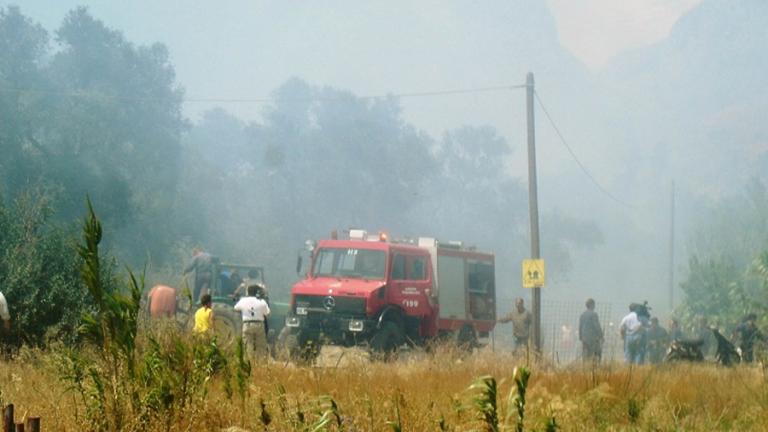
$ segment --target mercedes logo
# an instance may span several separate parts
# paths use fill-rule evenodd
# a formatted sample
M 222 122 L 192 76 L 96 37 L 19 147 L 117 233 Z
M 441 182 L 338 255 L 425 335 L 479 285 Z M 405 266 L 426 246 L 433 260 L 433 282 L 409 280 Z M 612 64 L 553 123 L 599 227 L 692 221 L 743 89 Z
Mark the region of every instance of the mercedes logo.
M 334 297 L 330 296 L 324 297 L 323 304 L 326 310 L 330 310 L 334 308 L 336 303 Z

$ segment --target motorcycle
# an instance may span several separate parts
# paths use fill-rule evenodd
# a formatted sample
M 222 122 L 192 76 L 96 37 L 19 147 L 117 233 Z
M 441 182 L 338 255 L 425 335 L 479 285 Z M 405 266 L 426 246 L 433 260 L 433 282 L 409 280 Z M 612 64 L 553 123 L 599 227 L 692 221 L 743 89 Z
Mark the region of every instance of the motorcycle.
M 665 357 L 665 362 L 685 361 L 694 362 L 700 362 L 704 361 L 704 356 L 702 350 L 705 341 L 701 339 L 678 339 L 672 341 Z M 717 342 L 717 350 L 715 356 L 715 360 L 720 364 L 724 366 L 731 366 L 740 362 L 741 358 L 740 354 L 733 344 L 726 338 L 715 328 L 711 328 Z

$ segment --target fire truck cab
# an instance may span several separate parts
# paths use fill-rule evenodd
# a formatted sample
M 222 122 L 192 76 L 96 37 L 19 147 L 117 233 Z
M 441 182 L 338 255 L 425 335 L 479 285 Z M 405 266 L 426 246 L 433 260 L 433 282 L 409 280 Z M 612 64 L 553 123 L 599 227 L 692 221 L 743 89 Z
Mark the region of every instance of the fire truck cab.
M 349 238 L 320 240 L 312 252 L 311 266 L 304 279 L 292 286 L 290 307 L 280 341 L 291 353 L 312 357 L 322 344 L 328 343 L 346 346 L 366 345 L 375 353 L 392 353 L 403 344 L 422 345 L 440 337 L 451 338 L 461 345 L 470 349 L 478 344 L 478 338 L 487 336 L 495 324 L 495 276 L 493 255 L 465 247 L 459 242 L 442 243 L 433 238 L 424 238 L 390 241 L 385 233 L 373 236 L 362 230 L 349 230 Z

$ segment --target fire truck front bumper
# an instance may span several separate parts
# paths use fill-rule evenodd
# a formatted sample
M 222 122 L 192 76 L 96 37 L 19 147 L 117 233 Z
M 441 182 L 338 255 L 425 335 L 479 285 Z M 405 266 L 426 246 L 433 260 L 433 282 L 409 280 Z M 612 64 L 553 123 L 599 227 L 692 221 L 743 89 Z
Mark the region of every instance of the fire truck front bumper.
M 371 331 L 376 326 L 376 321 L 360 317 L 338 316 L 327 314 L 314 314 L 300 315 L 290 314 L 286 316 L 285 327 L 309 329 L 329 334 L 340 332 L 347 332 L 359 334 Z

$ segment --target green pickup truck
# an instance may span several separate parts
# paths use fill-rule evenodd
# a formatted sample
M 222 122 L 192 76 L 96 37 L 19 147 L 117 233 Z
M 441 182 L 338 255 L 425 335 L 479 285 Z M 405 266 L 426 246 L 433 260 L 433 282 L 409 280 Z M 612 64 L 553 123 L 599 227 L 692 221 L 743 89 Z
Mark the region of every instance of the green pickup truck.
M 242 323 L 240 312 L 233 310 L 236 300 L 235 292 L 242 281 L 255 279 L 257 283 L 265 286 L 264 273 L 263 267 L 238 264 L 223 263 L 214 258 L 212 265 L 212 274 L 210 290 L 213 303 L 215 331 L 221 341 L 227 344 L 235 340 L 236 336 L 240 335 Z M 267 320 L 268 342 L 272 348 L 285 323 L 285 317 L 289 308 L 288 303 L 268 301 L 271 312 Z M 195 286 L 194 282 L 197 275 L 193 271 L 192 280 L 188 282 L 188 286 Z

